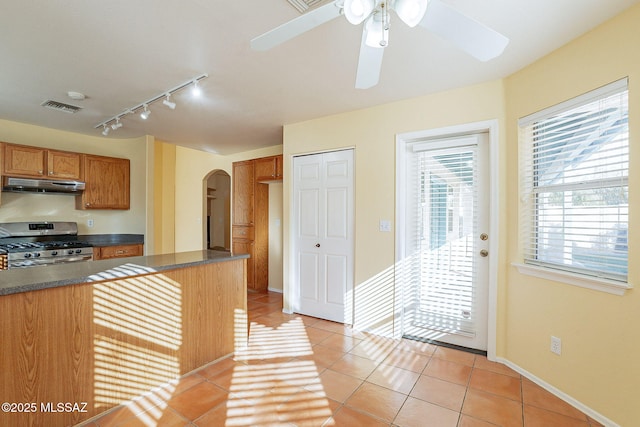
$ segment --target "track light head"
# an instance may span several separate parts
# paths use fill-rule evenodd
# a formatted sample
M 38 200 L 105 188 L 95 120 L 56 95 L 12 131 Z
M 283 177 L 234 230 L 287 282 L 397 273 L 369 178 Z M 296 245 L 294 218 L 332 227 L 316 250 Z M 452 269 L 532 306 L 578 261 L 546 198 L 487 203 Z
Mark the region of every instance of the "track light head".
M 104 128 L 102 132 L 103 137 L 104 136 L 108 136 L 110 129 L 105 123 L 103 126 L 103 128 Z
M 145 110 L 140 113 L 140 117 L 144 120 L 147 120 L 149 117 L 151 113 L 151 112 L 148 108 L 147 104 L 143 104 L 144 109 Z
M 112 124 L 111 127 L 114 130 L 116 130 L 122 127 L 123 125 L 119 120 L 119 118 L 117 118 L 115 123 Z
M 199 86 L 198 81 L 199 80 L 194 80 L 193 82 L 193 86 L 191 91 L 193 96 L 195 97 L 199 97 L 200 96 L 202 92 Z
M 171 101 L 170 100 L 170 94 L 166 93 L 166 98 L 163 102 L 164 105 L 173 110 L 174 109 L 176 108 L 176 103 Z

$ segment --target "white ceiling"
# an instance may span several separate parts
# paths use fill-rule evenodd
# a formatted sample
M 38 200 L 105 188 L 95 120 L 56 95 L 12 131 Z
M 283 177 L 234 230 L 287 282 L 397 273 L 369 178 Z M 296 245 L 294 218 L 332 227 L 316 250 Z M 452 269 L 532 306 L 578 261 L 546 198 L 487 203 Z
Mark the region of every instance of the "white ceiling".
M 300 15 L 286 0 L 106 0 L 0 0 L 0 118 L 101 137 L 97 124 L 204 72 L 210 76 L 201 82 L 203 96 L 195 101 L 185 90 L 173 97 L 179 106 L 172 112 L 159 102 L 153 103 L 149 120 L 143 121 L 136 115 L 123 118 L 124 128 L 112 132 L 107 138 L 127 138 L 150 134 L 161 140 L 206 151 L 228 154 L 282 143 L 282 125 L 404 99 L 507 76 L 630 7 L 639 0 L 444 0 L 447 4 L 511 38 L 503 56 L 486 63 L 479 62 L 420 27 L 409 29 L 398 19 L 392 20 L 390 42 L 386 50 L 378 86 L 365 90 L 354 89 L 361 30 L 341 17 L 264 53 L 250 50 L 250 39 Z M 47 109 L 39 105 L 48 98 L 84 107 L 76 115 Z M 67 98 L 67 91 L 80 91 L 89 97 L 81 102 Z

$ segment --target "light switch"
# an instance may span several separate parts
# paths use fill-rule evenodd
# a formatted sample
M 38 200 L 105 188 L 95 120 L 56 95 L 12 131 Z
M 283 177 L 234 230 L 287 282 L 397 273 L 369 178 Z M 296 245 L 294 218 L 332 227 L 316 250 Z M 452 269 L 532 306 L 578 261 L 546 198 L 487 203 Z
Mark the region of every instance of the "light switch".
M 387 220 L 380 220 L 379 225 L 379 231 L 382 232 L 391 232 L 391 221 Z

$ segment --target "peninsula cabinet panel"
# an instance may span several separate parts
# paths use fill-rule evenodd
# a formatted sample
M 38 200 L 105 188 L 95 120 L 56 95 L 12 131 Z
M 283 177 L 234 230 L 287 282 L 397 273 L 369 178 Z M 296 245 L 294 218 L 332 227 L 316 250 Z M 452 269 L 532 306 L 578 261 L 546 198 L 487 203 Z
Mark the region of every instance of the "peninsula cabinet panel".
M 45 176 L 46 158 L 46 149 L 35 147 L 25 146 L 10 144 L 5 144 L 4 153 L 4 175 L 41 178 Z
M 170 395 L 173 388 L 167 383 L 206 364 L 231 354 L 247 342 L 247 313 L 245 275 L 245 259 L 240 259 L 166 271 L 161 273 L 94 283 L 80 284 L 0 296 L 0 315 L 3 319 L 0 334 L 3 349 L 0 353 L 0 393 L 3 402 L 37 405 L 37 412 L 0 413 L 0 426 L 23 427 L 62 427 L 75 425 L 161 386 Z M 77 403 L 83 412 L 47 411 L 40 405 L 52 404 L 55 411 L 57 402 Z M 160 405 L 158 419 L 170 408 Z
M 126 210 L 130 208 L 130 161 L 126 159 L 106 157 L 90 155 L 83 155 L 84 182 L 87 184 L 81 196 L 77 196 L 77 208 L 82 209 L 107 209 Z
M 82 168 L 81 155 L 77 153 L 47 150 L 47 173 L 48 177 L 57 179 L 80 180 L 82 175 Z

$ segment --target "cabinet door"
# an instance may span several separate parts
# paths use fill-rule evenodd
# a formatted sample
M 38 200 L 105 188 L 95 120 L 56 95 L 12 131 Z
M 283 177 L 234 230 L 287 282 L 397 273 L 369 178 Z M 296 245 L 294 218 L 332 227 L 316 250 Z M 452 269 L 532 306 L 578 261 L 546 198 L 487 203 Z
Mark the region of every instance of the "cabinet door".
M 232 243 L 232 254 L 249 254 L 250 257 L 247 261 L 247 287 L 250 289 L 255 289 L 255 266 L 254 247 L 254 243 L 251 241 L 239 239 L 234 239 Z
M 84 155 L 83 160 L 85 180 L 86 186 L 83 194 L 79 197 L 81 201 L 79 208 L 84 209 L 116 209 L 127 210 L 130 206 L 130 161 L 125 159 L 88 155 Z
M 254 161 L 248 161 L 246 162 L 237 162 L 233 164 L 233 225 L 253 225 L 254 221 Z
M 275 179 L 276 175 L 276 157 L 268 157 L 266 158 L 255 159 L 255 172 L 256 180 L 259 181 L 270 180 Z
M 48 176 L 52 178 L 66 179 L 81 180 L 81 155 L 78 153 L 65 152 L 49 150 L 47 153 Z
M 46 150 L 40 148 L 8 144 L 5 145 L 4 171 L 5 175 L 10 175 L 42 178 L 45 174 L 45 156 Z
M 282 180 L 282 155 L 275 156 L 257 159 L 255 161 L 255 174 L 257 182 L 268 183 Z

